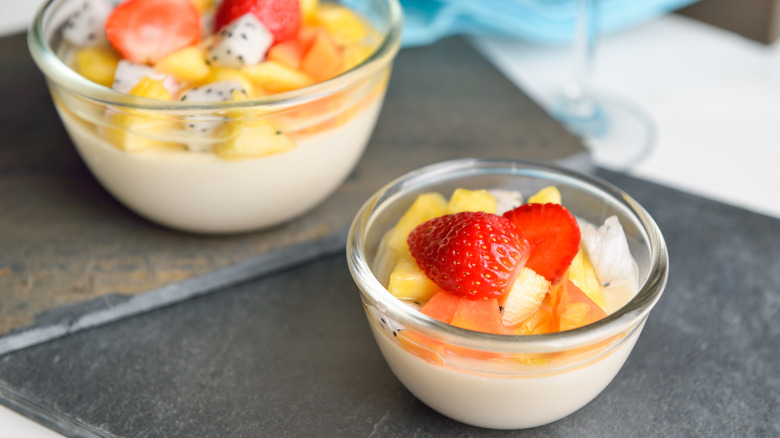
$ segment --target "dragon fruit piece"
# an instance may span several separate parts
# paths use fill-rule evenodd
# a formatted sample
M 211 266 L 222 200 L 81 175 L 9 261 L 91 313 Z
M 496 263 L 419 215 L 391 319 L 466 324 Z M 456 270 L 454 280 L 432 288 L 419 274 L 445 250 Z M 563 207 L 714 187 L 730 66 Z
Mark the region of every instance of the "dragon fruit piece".
M 63 29 L 63 38 L 78 47 L 91 47 L 108 43 L 103 25 L 113 9 L 114 5 L 105 0 L 82 0 L 76 10 L 67 21 Z
M 251 13 L 247 13 L 223 28 L 216 36 L 215 43 L 208 49 L 207 62 L 218 66 L 239 68 L 245 66 L 258 64 L 265 59 L 265 55 L 273 42 L 273 36 L 263 24 Z
M 239 81 L 231 80 L 225 80 L 216 82 L 203 86 L 190 89 L 182 93 L 180 100 L 191 102 L 219 102 L 232 100 L 236 92 L 246 95 L 246 92 Z M 185 128 L 188 132 L 198 136 L 186 144 L 187 150 L 201 152 L 209 150 L 211 145 L 208 136 L 213 133 L 221 126 L 225 119 L 218 116 L 200 116 L 195 115 L 185 117 Z
M 124 93 L 128 93 L 144 76 L 154 80 L 162 80 L 164 86 L 170 93 L 175 95 L 178 91 L 178 85 L 176 81 L 172 76 L 162 73 L 147 65 L 134 63 L 126 60 L 120 60 L 115 70 L 114 76 L 114 80 L 112 84 L 112 89 Z
M 183 92 L 181 96 L 180 100 L 194 102 L 216 102 L 232 100 L 235 92 L 246 95 L 246 91 L 238 80 L 224 80 L 215 82 L 199 87 L 192 88 Z

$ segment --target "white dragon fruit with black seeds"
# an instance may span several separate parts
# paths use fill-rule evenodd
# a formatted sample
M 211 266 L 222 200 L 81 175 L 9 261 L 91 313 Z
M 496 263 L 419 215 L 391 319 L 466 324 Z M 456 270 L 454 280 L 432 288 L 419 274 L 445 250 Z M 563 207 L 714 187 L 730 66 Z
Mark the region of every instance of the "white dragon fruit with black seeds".
M 128 93 L 143 77 L 147 77 L 153 80 L 162 80 L 164 86 L 171 94 L 175 95 L 178 91 L 178 85 L 176 81 L 172 76 L 162 73 L 147 65 L 134 63 L 126 60 L 120 60 L 114 72 L 114 80 L 112 84 L 112 89 L 124 93 Z
M 190 89 L 182 93 L 180 100 L 187 102 L 219 102 L 232 100 L 237 92 L 245 96 L 248 95 L 240 82 L 233 80 L 225 80 Z M 204 152 L 210 150 L 212 145 L 209 139 L 210 134 L 214 133 L 225 121 L 224 117 L 214 116 L 200 116 L 195 115 L 185 117 L 184 124 L 185 130 L 189 133 L 193 135 L 193 139 L 187 142 L 186 146 L 188 150 L 198 152 Z
M 63 28 L 63 38 L 72 44 L 79 47 L 91 47 L 108 43 L 104 27 L 104 24 L 114 7 L 111 3 L 105 0 L 82 0 L 76 10 L 69 18 Z
M 251 13 L 247 13 L 226 26 L 216 35 L 214 43 L 209 48 L 206 61 L 217 66 L 239 68 L 245 66 L 258 64 L 263 61 L 268 50 L 273 42 L 273 36 L 261 22 Z

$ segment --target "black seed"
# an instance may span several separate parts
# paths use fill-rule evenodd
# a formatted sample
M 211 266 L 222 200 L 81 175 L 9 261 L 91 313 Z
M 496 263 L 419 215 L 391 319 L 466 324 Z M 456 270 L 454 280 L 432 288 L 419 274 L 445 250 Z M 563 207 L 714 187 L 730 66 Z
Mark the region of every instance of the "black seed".
M 245 33 L 241 33 L 241 37 L 245 40 L 249 40 L 248 39 Z
M 397 338 L 397 331 L 393 330 L 393 336 L 396 336 Z
M 181 101 L 185 101 L 186 100 L 188 96 L 187 95 L 183 95 L 181 98 Z
M 229 48 L 227 51 L 228 56 L 229 55 L 233 53 L 232 52 Z
M 503 306 L 499 306 L 500 313 L 503 314 L 504 308 Z

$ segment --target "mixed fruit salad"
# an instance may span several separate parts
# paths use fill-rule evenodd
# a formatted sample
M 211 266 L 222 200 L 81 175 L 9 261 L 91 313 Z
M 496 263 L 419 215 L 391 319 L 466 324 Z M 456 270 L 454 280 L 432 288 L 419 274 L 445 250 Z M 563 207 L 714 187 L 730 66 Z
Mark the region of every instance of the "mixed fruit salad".
M 571 330 L 600 320 L 629 301 L 637 290 L 637 271 L 623 228 L 616 217 L 611 216 L 599 227 L 578 219 L 562 204 L 560 189 L 550 185 L 522 202 L 522 194 L 515 192 L 456 189 L 449 200 L 439 193 L 420 194 L 393 228 L 383 237 L 383 246 L 395 261 L 386 286 L 392 294 L 430 317 L 451 325 L 475 331 L 509 335 L 533 335 Z
M 364 17 L 342 5 L 308 0 L 68 0 L 62 32 L 63 45 L 58 53 L 72 69 L 91 81 L 137 97 L 208 104 L 218 102 L 246 100 L 300 89 L 332 78 L 353 68 L 368 58 L 378 48 L 381 38 Z M 130 151 L 177 147 L 198 152 L 213 152 L 223 158 L 247 158 L 282 152 L 296 146 L 284 123 L 251 113 L 234 110 L 213 114 L 192 114 L 166 119 L 141 110 L 115 110 L 106 110 L 103 138 L 119 149 Z M 289 113 L 289 118 L 304 118 L 340 105 L 337 95 L 316 107 L 307 107 Z M 170 141 L 173 131 L 181 141 Z

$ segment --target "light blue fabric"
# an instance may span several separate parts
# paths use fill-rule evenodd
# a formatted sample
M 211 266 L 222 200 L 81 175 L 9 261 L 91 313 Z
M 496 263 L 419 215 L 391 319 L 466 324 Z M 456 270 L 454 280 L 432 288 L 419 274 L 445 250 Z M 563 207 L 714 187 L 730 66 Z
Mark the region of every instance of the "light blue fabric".
M 403 46 L 408 47 L 430 44 L 441 38 L 456 34 L 509 36 L 549 44 L 565 44 L 571 41 L 575 23 L 576 0 L 401 0 L 405 16 L 403 35 Z M 693 3 L 698 0 L 597 0 L 599 32 L 607 33 L 645 21 Z

